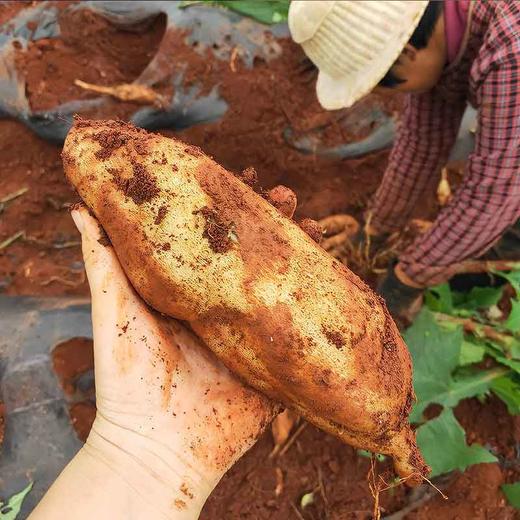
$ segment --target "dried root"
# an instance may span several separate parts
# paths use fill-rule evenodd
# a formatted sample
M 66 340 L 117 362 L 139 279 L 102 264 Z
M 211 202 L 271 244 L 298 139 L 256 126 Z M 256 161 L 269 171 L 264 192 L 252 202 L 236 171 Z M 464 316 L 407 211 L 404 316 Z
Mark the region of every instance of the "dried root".
M 441 172 L 441 179 L 438 185 L 437 190 L 437 199 L 440 206 L 442 207 L 448 204 L 452 197 L 452 192 L 451 187 L 448 180 L 448 172 L 446 168 L 443 168 Z
M 91 84 L 77 79 L 73 82 L 78 86 L 86 90 L 102 94 L 109 95 L 119 100 L 127 102 L 133 102 L 146 105 L 150 104 L 160 108 L 164 108 L 167 106 L 167 102 L 165 98 L 147 86 L 136 84 L 122 84 L 114 86 L 106 86 Z

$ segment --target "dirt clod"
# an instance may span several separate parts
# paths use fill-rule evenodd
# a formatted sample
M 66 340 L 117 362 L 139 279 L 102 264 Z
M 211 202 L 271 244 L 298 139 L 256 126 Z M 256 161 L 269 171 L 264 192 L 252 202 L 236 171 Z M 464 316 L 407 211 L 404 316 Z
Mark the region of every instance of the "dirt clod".
M 297 203 L 297 198 L 295 193 L 289 188 L 285 186 L 279 185 L 268 191 L 267 196 L 269 202 L 284 215 L 289 218 L 292 218 L 296 209 Z
M 168 210 L 167 206 L 166 205 L 162 205 L 159 209 L 156 217 L 153 224 L 158 225 L 163 221 L 167 214 Z
M 253 167 L 248 167 L 241 171 L 241 172 L 236 174 L 238 178 L 240 178 L 244 183 L 253 188 L 258 184 L 258 175 L 256 171 Z
M 299 223 L 300 228 L 313 240 L 317 243 L 320 244 L 322 240 L 323 236 L 323 230 L 320 224 L 316 221 L 312 219 L 308 218 L 303 218 Z
M 335 331 L 328 328 L 324 326 L 322 326 L 322 331 L 325 336 L 331 344 L 332 344 L 339 350 L 341 350 L 344 346 L 344 342 L 342 334 L 338 331 Z
M 101 146 L 100 150 L 95 153 L 96 158 L 103 160 L 109 158 L 115 150 L 125 145 L 128 140 L 128 137 L 116 131 L 106 130 L 92 135 L 92 138 L 98 142 Z
M 161 192 L 157 185 L 155 179 L 146 169 L 142 164 L 135 162 L 133 165 L 133 177 L 129 178 L 124 178 L 118 174 L 113 176 L 113 180 L 116 185 L 125 195 L 129 197 L 138 205 L 151 201 Z
M 222 221 L 216 211 L 208 207 L 204 207 L 199 211 L 204 218 L 204 229 L 203 236 L 208 239 L 211 249 L 218 253 L 224 253 L 230 250 L 232 246 L 232 241 L 229 236 L 230 230 L 227 224 Z

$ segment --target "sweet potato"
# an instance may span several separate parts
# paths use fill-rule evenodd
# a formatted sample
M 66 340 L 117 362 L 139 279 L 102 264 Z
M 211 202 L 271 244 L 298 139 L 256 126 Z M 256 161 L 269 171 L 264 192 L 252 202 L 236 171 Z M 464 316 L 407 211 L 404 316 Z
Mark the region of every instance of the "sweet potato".
M 293 409 L 314 424 L 354 446 L 393 456 L 397 473 L 416 484 L 427 469 L 416 446 L 415 438 L 407 419 L 413 400 L 411 361 L 405 345 L 382 300 L 356 276 L 317 245 L 301 229 L 250 188 L 203 153 L 199 148 L 115 121 L 77 121 L 65 141 L 63 159 L 67 177 L 103 225 L 132 284 L 145 301 L 160 312 L 185 321 L 230 370 L 258 390 Z

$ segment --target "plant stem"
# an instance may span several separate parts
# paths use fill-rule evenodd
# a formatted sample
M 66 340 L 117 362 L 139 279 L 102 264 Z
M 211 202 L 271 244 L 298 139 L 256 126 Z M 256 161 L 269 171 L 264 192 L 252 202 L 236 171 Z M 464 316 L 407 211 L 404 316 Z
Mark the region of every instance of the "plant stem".
M 19 231 L 2 242 L 0 244 L 0 250 L 2 250 L 6 248 L 12 244 L 14 242 L 25 235 L 25 231 Z
M 436 312 L 434 315 L 440 321 L 450 322 L 462 325 L 465 332 L 478 336 L 484 337 L 493 341 L 495 341 L 509 348 L 514 339 L 513 336 L 505 332 L 500 332 L 491 326 L 480 323 L 468 318 L 464 318 L 456 317 L 441 313 Z
M 0 204 L 3 204 L 9 202 L 22 195 L 26 193 L 29 189 L 27 186 L 9 194 L 0 200 Z

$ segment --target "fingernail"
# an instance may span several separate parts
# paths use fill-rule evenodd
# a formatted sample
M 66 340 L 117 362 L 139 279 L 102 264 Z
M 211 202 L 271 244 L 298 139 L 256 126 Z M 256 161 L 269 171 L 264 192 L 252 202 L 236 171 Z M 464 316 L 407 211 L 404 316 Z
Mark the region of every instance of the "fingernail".
M 75 210 L 71 211 L 71 216 L 79 232 L 82 234 L 84 230 L 84 225 L 82 217 L 79 211 Z

